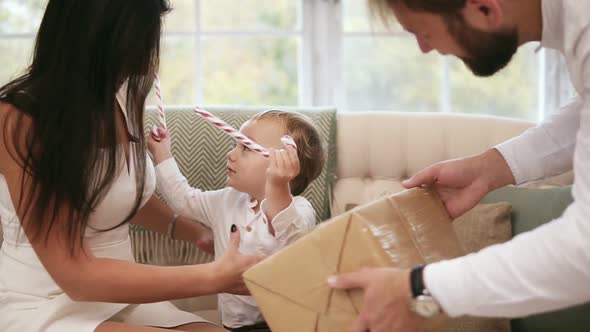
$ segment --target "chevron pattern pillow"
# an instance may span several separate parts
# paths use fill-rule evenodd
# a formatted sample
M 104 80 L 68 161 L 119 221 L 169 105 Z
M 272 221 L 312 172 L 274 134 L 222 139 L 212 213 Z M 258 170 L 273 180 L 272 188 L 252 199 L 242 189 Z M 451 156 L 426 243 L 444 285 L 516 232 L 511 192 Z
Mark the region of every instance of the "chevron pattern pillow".
M 194 113 L 190 107 L 177 107 L 167 109 L 166 114 L 168 127 L 171 132 L 173 141 L 172 150 L 181 170 L 192 186 L 205 190 L 214 190 L 223 188 L 226 180 L 226 154 L 235 146 L 235 141 L 227 135 Z M 317 223 L 330 218 L 330 198 L 332 185 L 335 179 L 336 165 L 336 109 L 299 109 L 285 108 L 285 110 L 296 111 L 306 115 L 312 120 L 317 127 L 324 141 L 327 157 L 324 169 L 318 178 L 310 184 L 303 194 L 311 203 L 317 214 Z M 235 128 L 239 128 L 243 123 L 257 113 L 269 108 L 227 108 L 217 107 L 206 109 Z M 145 126 L 147 131 L 152 125 L 157 123 L 157 113 L 152 108 L 146 112 Z

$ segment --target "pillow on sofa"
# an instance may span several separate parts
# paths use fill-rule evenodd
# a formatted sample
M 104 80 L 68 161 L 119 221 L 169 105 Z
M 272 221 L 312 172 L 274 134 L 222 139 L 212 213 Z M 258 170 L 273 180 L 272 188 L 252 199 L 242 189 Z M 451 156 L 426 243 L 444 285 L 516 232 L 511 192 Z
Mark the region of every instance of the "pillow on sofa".
M 459 240 L 463 246 L 466 253 L 476 252 L 484 248 L 492 245 L 509 241 L 512 237 L 511 214 L 512 207 L 509 203 L 503 202 L 489 204 L 480 204 L 460 217 L 453 221 L 453 226 Z
M 485 247 L 504 242 L 510 240 L 512 236 L 510 215 L 511 213 L 511 207 L 509 203 L 502 202 L 491 204 L 480 204 L 460 217 L 453 221 L 453 226 L 459 240 L 467 253 L 477 252 Z M 438 330 L 436 332 L 504 332 L 510 331 L 510 320 L 501 318 L 460 317 L 462 318 L 451 319 L 449 323 L 444 329 Z
M 516 235 L 533 229 L 552 220 L 561 216 L 565 209 L 572 203 L 571 186 L 567 186 L 541 189 L 509 186 L 493 191 L 483 198 L 482 203 L 490 203 L 503 201 L 508 202 L 512 205 L 512 214 L 513 234 Z
M 483 202 L 494 202 L 505 201 L 511 203 L 513 210 L 512 215 L 513 231 L 514 235 L 531 230 L 560 216 L 573 200 L 571 193 L 571 186 L 558 187 L 545 189 L 534 189 L 509 186 L 497 190 L 489 194 L 484 198 Z M 511 320 L 512 332 L 520 332 L 541 331 L 545 332 L 578 331 L 590 331 L 590 303 L 571 308 L 543 314 Z

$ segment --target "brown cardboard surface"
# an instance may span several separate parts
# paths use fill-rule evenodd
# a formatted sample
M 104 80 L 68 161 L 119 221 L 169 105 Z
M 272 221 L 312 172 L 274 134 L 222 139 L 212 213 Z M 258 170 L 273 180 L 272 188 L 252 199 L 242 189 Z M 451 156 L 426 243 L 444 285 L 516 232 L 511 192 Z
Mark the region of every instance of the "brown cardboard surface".
M 272 330 L 276 332 L 310 332 L 347 331 L 362 307 L 363 295 L 361 290 L 346 291 L 332 290 L 326 283 L 327 277 L 336 274 L 356 271 L 364 267 L 388 267 L 409 268 L 422 263 L 428 263 L 459 256 L 463 254 L 443 204 L 434 192 L 419 188 L 393 195 L 354 209 L 321 224 L 313 231 L 286 248 L 253 267 L 244 274 L 245 281 Z

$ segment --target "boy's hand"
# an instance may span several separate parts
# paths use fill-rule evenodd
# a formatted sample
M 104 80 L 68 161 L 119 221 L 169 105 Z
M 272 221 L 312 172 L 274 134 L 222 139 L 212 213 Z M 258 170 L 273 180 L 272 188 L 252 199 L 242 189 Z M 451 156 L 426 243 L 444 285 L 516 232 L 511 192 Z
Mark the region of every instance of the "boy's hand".
M 168 130 L 161 127 L 155 127 L 149 135 L 148 140 L 148 148 L 153 157 L 156 165 L 167 159 L 172 158 L 171 149 L 171 141 L 170 136 Z
M 280 187 L 287 186 L 291 180 L 295 178 L 300 172 L 300 163 L 297 154 L 296 148 L 293 144 L 285 144 L 285 149 L 277 150 L 270 150 L 270 164 L 267 170 L 267 186 Z M 286 141 L 281 140 L 286 143 Z
M 300 172 L 300 164 L 295 143 L 291 137 L 285 136 L 281 140 L 285 146 L 285 149 L 270 151 L 270 162 L 266 173 L 265 196 L 268 203 L 264 213 L 269 221 L 268 226 L 270 235 L 275 236 L 275 231 L 273 227 L 272 222 L 279 213 L 289 207 L 292 201 L 291 190 L 289 184 Z

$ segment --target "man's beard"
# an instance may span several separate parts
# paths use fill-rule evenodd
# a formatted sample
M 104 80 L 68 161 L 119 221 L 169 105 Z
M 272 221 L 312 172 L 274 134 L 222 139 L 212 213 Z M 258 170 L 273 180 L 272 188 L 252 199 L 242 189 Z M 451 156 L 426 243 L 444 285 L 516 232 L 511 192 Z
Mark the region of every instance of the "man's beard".
M 453 18 L 447 18 L 447 23 L 450 33 L 467 54 L 466 56 L 460 58 L 473 73 L 477 76 L 485 77 L 493 75 L 505 67 L 510 61 L 518 48 L 518 35 L 515 28 L 510 30 L 494 32 L 484 32 L 474 28 L 465 23 L 463 19 L 455 17 Z

